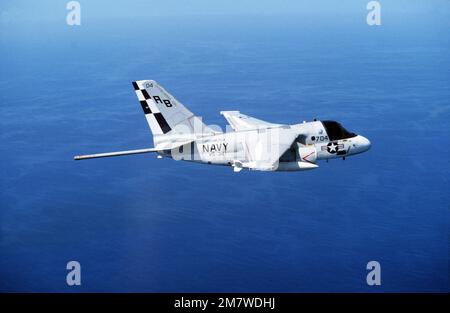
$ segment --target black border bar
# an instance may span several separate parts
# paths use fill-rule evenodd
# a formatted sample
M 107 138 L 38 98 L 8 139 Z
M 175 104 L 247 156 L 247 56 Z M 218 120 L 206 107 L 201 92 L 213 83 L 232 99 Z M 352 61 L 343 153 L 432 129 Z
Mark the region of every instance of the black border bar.
M 428 293 L 424 294 L 404 293 L 360 293 L 356 294 L 344 293 L 322 293 L 318 294 L 306 293 L 297 294 L 293 293 L 52 293 L 2 293 L 0 297 L 0 301 L 3 306 L 10 305 L 14 308 L 25 306 L 33 308 L 48 307 L 54 308 L 61 312 L 90 308 L 115 309 L 122 307 L 126 309 L 130 307 L 139 307 L 158 312 L 285 312 L 293 309 L 297 311 L 307 308 L 320 308 L 333 309 L 339 307 L 353 308 L 363 311 L 386 307 L 399 309 L 408 306 L 419 308 L 429 309 L 440 306 L 445 307 L 449 304 L 449 293 L 436 294 Z M 219 298 L 274 298 L 275 304 L 273 309 L 269 307 L 217 307 Z M 216 305 L 210 305 L 204 310 L 197 308 L 175 308 L 175 301 L 182 299 L 193 299 L 206 300 L 217 303 Z

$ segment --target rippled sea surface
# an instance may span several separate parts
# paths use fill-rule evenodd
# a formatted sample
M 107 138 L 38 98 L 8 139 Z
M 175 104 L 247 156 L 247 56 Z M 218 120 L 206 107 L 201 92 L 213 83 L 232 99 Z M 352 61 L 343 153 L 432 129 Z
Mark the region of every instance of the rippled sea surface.
M 450 48 L 447 21 L 436 19 L 407 24 L 386 19 L 381 27 L 370 27 L 362 20 L 324 23 L 301 17 L 289 16 L 284 18 L 241 16 L 228 19 L 184 18 L 173 20 L 120 19 L 106 23 L 86 20 L 81 27 L 68 27 L 63 23 L 34 23 L 17 29 L 5 24 L 0 35 L 0 291 L 131 291 L 154 292 L 254 291 L 258 292 L 449 291 L 449 188 Z M 130 82 L 141 79 L 155 79 L 208 124 L 225 125 L 220 110 L 236 110 L 267 121 L 292 124 L 315 118 L 338 120 L 348 129 L 370 138 L 373 149 L 356 157 L 319 163 L 319 170 L 291 173 L 233 172 L 231 168 L 177 162 L 150 154 L 75 162 L 72 156 L 79 154 L 152 147 L 152 137 Z M 72 259 L 81 262 L 82 284 L 77 290 L 66 285 L 66 263 Z M 373 259 L 381 263 L 382 285 L 375 288 L 366 285 L 366 264 Z

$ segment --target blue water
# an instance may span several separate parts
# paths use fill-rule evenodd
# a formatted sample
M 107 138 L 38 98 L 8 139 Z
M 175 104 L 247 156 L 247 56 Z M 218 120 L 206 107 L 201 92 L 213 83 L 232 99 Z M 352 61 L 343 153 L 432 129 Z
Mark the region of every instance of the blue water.
M 63 20 L 1 25 L 0 57 L 0 291 L 42 291 L 241 292 L 370 292 L 449 291 L 449 171 L 450 65 L 449 20 L 426 10 L 423 18 L 415 19 L 386 13 L 379 28 L 365 25 L 364 3 L 361 14 L 322 19 L 319 12 L 314 15 L 240 15 L 224 17 L 144 17 L 89 20 L 89 14 L 80 27 L 68 27 Z M 219 111 L 234 109 L 267 121 L 292 124 L 315 118 L 339 120 L 348 129 L 368 137 L 373 144 L 370 152 L 346 159 L 320 163 L 318 170 L 294 173 L 233 172 L 230 168 L 184 163 L 148 155 L 74 162 L 72 156 L 79 154 L 152 147 L 152 138 L 130 82 L 139 79 L 155 79 L 208 124 L 226 125 Z M 82 286 L 66 286 L 66 263 L 72 259 L 81 262 Z M 382 286 L 370 287 L 366 284 L 366 264 L 373 259 L 381 263 Z

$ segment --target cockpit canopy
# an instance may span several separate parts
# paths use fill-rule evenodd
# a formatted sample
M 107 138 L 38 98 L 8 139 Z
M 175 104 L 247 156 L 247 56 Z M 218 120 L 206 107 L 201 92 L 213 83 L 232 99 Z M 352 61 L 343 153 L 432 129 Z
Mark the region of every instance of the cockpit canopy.
M 356 134 L 348 131 L 339 123 L 335 121 L 322 121 L 322 123 L 328 135 L 330 141 L 333 141 L 343 139 L 351 138 L 357 136 Z

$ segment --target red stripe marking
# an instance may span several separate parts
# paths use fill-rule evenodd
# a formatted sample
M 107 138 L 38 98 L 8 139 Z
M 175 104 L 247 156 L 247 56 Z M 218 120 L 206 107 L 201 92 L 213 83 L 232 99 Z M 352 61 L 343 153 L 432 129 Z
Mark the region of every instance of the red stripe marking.
M 314 154 L 314 151 L 312 152 L 306 156 L 302 158 L 303 160 L 309 163 L 315 164 L 314 163 L 308 160 L 305 159 L 307 158 L 311 155 Z

